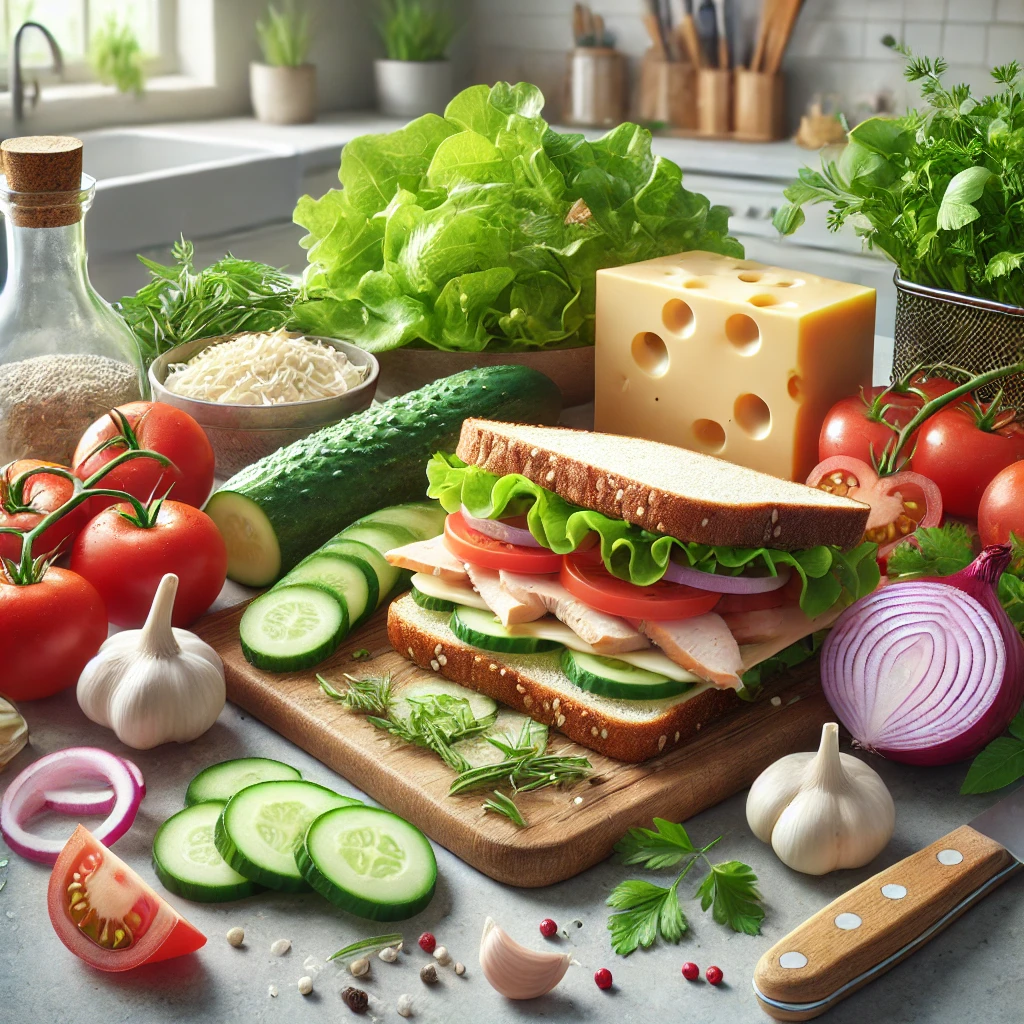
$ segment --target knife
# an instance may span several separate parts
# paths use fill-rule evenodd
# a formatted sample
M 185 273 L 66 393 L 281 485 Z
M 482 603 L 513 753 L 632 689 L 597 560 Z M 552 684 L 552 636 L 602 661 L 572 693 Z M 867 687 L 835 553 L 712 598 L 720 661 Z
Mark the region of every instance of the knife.
M 776 1020 L 803 1021 L 820 1015 L 906 958 L 1022 867 L 1024 856 L 1024 790 L 1023 786 L 972 821 L 876 875 L 839 897 L 771 948 L 759 961 L 753 979 L 754 992 L 763 1009 Z

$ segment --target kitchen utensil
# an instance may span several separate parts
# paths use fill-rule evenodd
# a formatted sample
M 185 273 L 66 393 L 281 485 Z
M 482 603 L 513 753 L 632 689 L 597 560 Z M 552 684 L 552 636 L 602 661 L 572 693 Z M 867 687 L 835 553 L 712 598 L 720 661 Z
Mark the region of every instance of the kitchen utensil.
M 704 66 L 704 59 L 694 19 L 694 0 L 685 0 L 685 7 L 684 12 L 675 30 L 676 35 L 680 41 L 680 48 L 683 55 L 688 56 L 691 63 L 698 68 Z
M 763 0 L 754 51 L 750 64 L 750 70 L 757 71 L 763 70 L 762 66 L 765 54 L 769 33 L 775 21 L 778 0 Z
M 584 8 L 583 4 L 579 3 L 575 3 L 573 7 L 572 25 L 573 37 L 575 46 L 579 47 L 585 45 L 586 26 Z
M 315 670 L 272 675 L 247 664 L 240 649 L 238 624 L 244 608 L 236 607 L 204 617 L 192 629 L 217 650 L 224 663 L 228 699 L 319 759 L 392 811 L 409 820 L 462 859 L 496 880 L 521 887 L 543 887 L 573 876 L 607 857 L 629 826 L 650 826 L 652 815 L 680 822 L 749 785 L 766 766 L 784 754 L 814 747 L 831 712 L 822 695 L 813 663 L 802 665 L 767 684 L 764 698 L 752 704 L 737 702 L 735 715 L 706 725 L 697 741 L 673 750 L 673 736 L 666 737 L 667 752 L 652 763 L 637 765 L 614 761 L 573 744 L 556 732 L 559 709 L 544 710 L 544 718 L 552 727 L 551 751 L 590 758 L 598 785 L 586 781 L 570 789 L 549 789 L 516 798 L 530 827 L 519 830 L 506 821 L 480 813 L 485 793 L 474 792 L 452 799 L 447 794 L 453 775 L 431 752 L 395 742 L 360 716 L 335 704 L 320 691 L 315 671 L 343 688 L 343 672 L 365 678 L 390 672 L 396 688 L 411 680 L 436 680 L 437 673 L 421 671 L 389 647 L 384 609 L 346 639 L 339 651 Z M 350 652 L 369 650 L 371 659 L 353 661 Z M 510 702 L 522 701 L 511 685 Z M 772 694 L 780 696 L 780 707 L 771 704 Z
M 667 38 L 658 0 L 646 0 L 646 6 L 647 10 L 643 17 L 644 24 L 652 44 L 655 56 L 665 60 L 674 59 L 674 51 Z
M 781 66 L 794 26 L 802 5 L 802 0 L 777 0 L 777 14 L 769 33 L 764 60 L 764 70 L 770 74 L 777 74 Z
M 697 32 L 700 40 L 706 66 L 714 68 L 718 66 L 718 41 L 717 18 L 714 0 L 703 0 L 697 11 L 696 18 Z
M 343 351 L 353 365 L 370 368 L 363 382 L 341 395 L 317 400 L 262 406 L 243 406 L 188 398 L 168 390 L 164 385 L 170 364 L 185 362 L 204 349 L 239 336 L 235 334 L 187 342 L 161 354 L 150 366 L 149 379 L 154 399 L 174 406 L 188 413 L 204 428 L 214 450 L 217 476 L 226 477 L 260 458 L 320 428 L 339 421 L 369 406 L 376 391 L 379 369 L 376 357 L 349 342 L 306 335 L 312 340 L 317 340 Z
M 817 1016 L 903 960 L 1022 867 L 1024 856 L 1024 786 L 970 822 L 862 883 L 827 906 L 779 942 L 762 957 L 755 970 L 754 990 L 766 1013 L 780 1020 L 807 1020 Z
M 582 30 L 581 37 L 582 41 L 579 45 L 586 47 L 595 45 L 594 30 L 593 13 L 589 5 L 582 4 Z
M 730 68 L 729 42 L 726 29 L 725 12 L 726 0 L 714 0 L 716 20 L 717 52 L 717 63 L 719 68 Z

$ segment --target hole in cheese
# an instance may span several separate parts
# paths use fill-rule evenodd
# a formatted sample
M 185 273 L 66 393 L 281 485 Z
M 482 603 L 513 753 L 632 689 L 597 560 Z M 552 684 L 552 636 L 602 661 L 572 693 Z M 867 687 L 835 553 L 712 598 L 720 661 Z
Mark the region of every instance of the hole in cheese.
M 788 379 L 787 384 L 787 390 L 791 398 L 796 399 L 800 397 L 802 389 L 802 382 L 800 376 L 796 374 L 791 374 Z
M 781 288 L 799 287 L 805 284 L 804 280 L 798 279 L 790 280 L 786 279 L 775 282 L 775 286 Z
M 724 429 L 720 423 L 710 419 L 702 418 L 695 421 L 692 426 L 692 433 L 697 445 L 710 453 L 720 452 L 725 447 L 726 437 Z
M 747 271 L 738 274 L 738 280 L 749 283 L 755 283 L 760 281 L 763 275 L 759 272 Z
M 666 373 L 669 367 L 669 356 L 667 347 L 661 337 L 652 332 L 641 332 L 634 337 L 631 347 L 632 356 L 638 367 L 647 374 L 654 377 L 661 377 Z
M 771 412 L 766 402 L 757 395 L 750 393 L 739 395 L 734 404 L 734 418 L 743 431 L 756 440 L 761 440 L 767 437 L 771 431 L 772 420 Z
M 705 282 L 698 279 L 690 279 L 683 283 L 683 287 L 689 289 L 697 289 L 706 288 L 707 286 Z
M 752 297 L 747 301 L 752 305 L 758 307 L 768 307 L 776 305 L 781 301 L 777 296 L 769 294 L 760 294 Z
M 685 338 L 691 336 L 695 330 L 695 318 L 691 307 L 685 302 L 679 299 L 671 299 L 664 305 L 662 315 L 663 323 L 667 329 Z
M 743 355 L 754 355 L 761 346 L 761 335 L 757 324 L 750 316 L 740 313 L 732 314 L 726 321 L 725 326 L 726 336 L 730 343 Z

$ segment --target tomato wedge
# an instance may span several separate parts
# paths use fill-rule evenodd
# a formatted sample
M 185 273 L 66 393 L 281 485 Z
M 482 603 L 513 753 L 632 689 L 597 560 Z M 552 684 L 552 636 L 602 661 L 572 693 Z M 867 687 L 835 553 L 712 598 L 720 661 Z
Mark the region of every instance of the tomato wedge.
M 80 824 L 63 849 L 52 871 L 48 891 L 48 910 L 55 931 L 66 947 L 91 966 L 104 971 L 117 972 L 193 952 L 205 944 L 206 937 L 182 917 L 129 867 Z
M 510 544 L 492 539 L 470 528 L 466 523 L 460 510 L 447 515 L 444 532 L 446 547 L 460 560 L 494 570 L 505 570 L 528 574 L 554 574 L 560 571 L 563 557 L 545 548 L 532 548 Z
M 712 610 L 721 598 L 720 594 L 661 580 L 649 586 L 642 587 L 620 579 L 608 572 L 600 558 L 591 553 L 575 553 L 565 556 L 560 573 L 560 582 L 570 594 L 597 610 L 627 619 L 676 620 L 698 616 Z

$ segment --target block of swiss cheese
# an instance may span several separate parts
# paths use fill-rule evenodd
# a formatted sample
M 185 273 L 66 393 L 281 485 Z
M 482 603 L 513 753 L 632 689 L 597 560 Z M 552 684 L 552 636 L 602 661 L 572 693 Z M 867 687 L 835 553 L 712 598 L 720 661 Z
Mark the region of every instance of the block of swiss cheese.
M 876 292 L 866 287 L 697 250 L 597 272 L 595 430 L 646 438 L 696 450 L 785 479 L 804 481 L 817 462 L 817 441 L 825 414 L 836 401 L 871 383 Z

